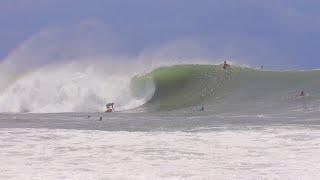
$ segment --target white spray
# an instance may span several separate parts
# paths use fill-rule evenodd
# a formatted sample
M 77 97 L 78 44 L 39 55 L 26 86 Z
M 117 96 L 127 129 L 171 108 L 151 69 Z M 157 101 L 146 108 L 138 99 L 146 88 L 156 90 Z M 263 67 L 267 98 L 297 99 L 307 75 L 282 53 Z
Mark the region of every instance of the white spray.
M 106 102 L 115 102 L 115 110 L 122 110 L 131 109 L 140 106 L 149 100 L 152 96 L 155 89 L 152 83 L 149 88 L 145 88 L 144 97 L 136 98 L 131 94 L 130 81 L 134 74 L 136 73 L 134 68 L 130 71 L 114 64 L 111 66 L 105 63 L 97 63 L 79 61 L 46 66 L 25 75 L 16 81 L 3 91 L 0 96 L 0 112 L 35 112 L 39 113 L 58 112 L 87 112 L 104 111 Z
M 185 63 L 208 63 L 213 61 L 210 52 L 201 46 L 194 40 L 183 40 L 173 41 L 154 49 L 143 49 L 138 55 L 133 56 L 121 54 L 121 44 L 124 44 L 117 34 L 111 32 L 109 28 L 105 25 L 95 21 L 88 21 L 73 26 L 63 27 L 50 27 L 32 36 L 24 42 L 5 59 L 0 63 L 0 112 L 92 112 L 105 110 L 105 103 L 114 102 L 116 110 L 121 110 L 132 109 L 142 105 L 152 98 L 155 88 L 153 82 L 148 83 L 146 87 L 142 88 L 144 92 L 140 93 L 145 96 L 134 97 L 131 93 L 130 84 L 131 79 L 136 75 L 146 73 L 160 66 Z
M 86 23 L 69 28 L 58 28 L 45 30 L 33 36 L 24 42 L 3 61 L 0 66 L 1 73 L 0 86 L 0 112 L 34 112 L 38 113 L 61 112 L 93 112 L 105 110 L 105 104 L 109 102 L 115 102 L 115 110 L 125 110 L 134 108 L 140 106 L 149 100 L 153 95 L 155 88 L 151 82 L 149 87 L 144 89 L 145 96 L 137 98 L 131 94 L 130 83 L 132 77 L 137 74 L 144 71 L 143 63 L 137 63 L 131 58 L 112 55 L 116 51 L 116 47 L 109 44 L 116 44 L 114 39 L 105 26 L 95 22 Z

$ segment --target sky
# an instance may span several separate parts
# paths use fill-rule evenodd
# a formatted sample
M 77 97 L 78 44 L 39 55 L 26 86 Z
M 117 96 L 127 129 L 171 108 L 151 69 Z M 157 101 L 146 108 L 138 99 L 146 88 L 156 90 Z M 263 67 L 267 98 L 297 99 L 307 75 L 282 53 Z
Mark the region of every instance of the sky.
M 95 42 L 101 39 L 99 46 L 114 46 L 113 51 L 122 54 L 135 55 L 150 49 L 160 49 L 167 46 L 172 47 L 179 46 L 179 52 L 189 54 L 194 49 L 200 57 L 202 52 L 212 58 L 213 63 L 217 59 L 228 59 L 232 61 L 259 67 L 261 64 L 265 67 L 276 69 L 315 69 L 320 68 L 320 1 L 316 0 L 178 0 L 51 0 L 0 0 L 0 61 L 4 60 L 13 53 L 27 41 L 44 32 L 53 31 L 60 29 L 69 30 L 63 36 L 72 36 L 78 31 L 76 27 L 80 27 L 84 24 L 95 24 L 94 27 L 99 26 L 99 31 L 92 31 L 95 35 L 88 35 L 86 41 L 93 37 Z M 53 35 L 48 43 L 55 40 Z M 189 45 L 184 50 L 184 43 Z

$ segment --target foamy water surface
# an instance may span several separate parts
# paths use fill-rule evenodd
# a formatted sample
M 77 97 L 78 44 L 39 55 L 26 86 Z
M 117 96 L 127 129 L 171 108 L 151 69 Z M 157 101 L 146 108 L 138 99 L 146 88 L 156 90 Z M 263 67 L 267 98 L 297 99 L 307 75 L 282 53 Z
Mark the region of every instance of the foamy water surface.
M 298 126 L 281 126 L 247 130 L 230 130 L 187 132 L 178 131 L 170 132 L 144 132 L 110 131 L 59 129 L 26 129 L 6 128 L 0 129 L 0 179 L 240 179 L 320 179 L 320 131 L 316 128 L 309 128 Z

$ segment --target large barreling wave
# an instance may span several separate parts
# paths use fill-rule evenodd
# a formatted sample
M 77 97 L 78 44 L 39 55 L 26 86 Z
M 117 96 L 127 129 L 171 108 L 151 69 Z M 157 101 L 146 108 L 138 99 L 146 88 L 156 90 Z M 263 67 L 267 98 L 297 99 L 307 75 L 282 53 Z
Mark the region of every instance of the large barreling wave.
M 128 67 L 120 63 L 109 63 L 86 61 L 50 64 L 14 77 L 8 76 L 10 80 L 3 84 L 0 94 L 0 112 L 33 112 L 38 113 L 61 112 L 95 112 L 104 111 L 106 102 L 115 102 L 118 110 L 142 109 L 146 111 L 169 111 L 204 106 L 215 111 L 224 112 L 233 111 L 231 112 L 269 111 L 286 108 L 297 111 L 306 103 L 314 109 L 318 109 L 318 105 L 320 98 L 320 71 L 265 71 L 235 66 L 231 69 L 224 70 L 221 65 L 199 64 L 182 64 L 159 67 L 148 72 L 132 65 Z M 307 94 L 302 99 L 299 95 L 302 90 Z
M 0 112 L 25 112 L 40 113 L 63 112 L 104 112 L 105 104 L 114 101 L 116 110 L 158 111 L 189 110 L 203 105 L 207 112 L 238 112 L 242 114 L 248 112 L 260 112 L 282 110 L 286 108 L 290 111 L 299 111 L 306 107 L 314 111 L 319 111 L 320 83 L 320 71 L 276 71 L 260 70 L 233 65 L 231 69 L 224 70 L 221 65 L 214 65 L 211 58 L 206 60 L 205 51 L 194 55 L 192 51 L 196 49 L 196 46 L 185 47 L 187 43 L 194 45 L 194 42 L 181 41 L 183 51 L 176 50 L 179 43 L 170 44 L 155 52 L 143 51 L 139 54 L 123 55 L 117 47 L 118 42 L 105 26 L 94 22 L 89 22 L 72 27 L 64 28 L 50 28 L 36 34 L 25 41 L 12 52 L 0 63 Z M 307 92 L 307 96 L 299 97 L 301 91 Z
M 277 71 L 259 70 L 245 67 L 235 66 L 230 69 L 224 70 L 221 65 L 190 64 L 183 65 L 183 64 L 158 68 L 147 74 L 133 78 L 133 90 L 143 87 L 150 79 L 154 82 L 156 89 L 152 99 L 143 106 L 148 110 L 163 111 L 179 109 L 189 109 L 196 107 L 205 106 L 209 111 L 231 113 L 239 112 L 240 114 L 252 112 L 257 113 L 272 112 L 281 111 L 285 112 L 290 111 L 299 111 L 305 109 L 319 111 L 320 93 L 320 71 L 316 70 L 308 71 Z M 303 90 L 306 96 L 300 96 Z

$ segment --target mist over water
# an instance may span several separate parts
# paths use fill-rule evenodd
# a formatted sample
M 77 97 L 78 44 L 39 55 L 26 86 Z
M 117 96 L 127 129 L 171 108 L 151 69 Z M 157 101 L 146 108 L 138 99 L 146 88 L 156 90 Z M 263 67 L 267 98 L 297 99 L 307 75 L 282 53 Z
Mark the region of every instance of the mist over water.
M 99 68 L 97 64 L 93 65 L 82 64 L 78 62 L 73 63 L 65 63 L 43 67 L 35 71 L 29 73 L 18 79 L 2 92 L 0 99 L 1 104 L 0 108 L 2 112 L 88 112 L 104 111 L 104 105 L 108 102 L 116 102 L 118 110 L 130 109 L 141 105 L 151 98 L 155 88 L 150 83 L 150 88 L 146 90 L 144 98 L 136 99 L 131 95 L 130 86 L 130 78 L 136 72 L 114 72 L 115 66 L 108 68 L 107 64 L 102 64 L 103 69 Z
M 147 66 L 129 57 L 116 53 L 116 48 L 117 44 L 106 26 L 95 22 L 91 22 L 73 26 L 72 25 L 71 30 L 67 28 L 48 28 L 41 32 L 31 37 L 24 42 L 5 59 L 0 64 L 1 73 L 0 84 L 0 112 L 36 112 L 40 113 L 57 112 L 89 112 L 104 111 L 106 102 L 115 102 L 117 106 L 117 110 L 122 110 L 131 109 L 142 105 L 152 97 L 155 88 L 151 81 L 148 87 L 144 89 L 145 96 L 138 99 L 132 96 L 130 89 L 130 84 L 131 78 L 135 75 L 146 71 Z
M 0 67 L 0 112 L 31 112 L 38 113 L 61 112 L 91 112 L 104 111 L 106 102 L 115 102 L 118 110 L 126 110 L 135 108 L 142 105 L 151 99 L 156 88 L 151 80 L 146 85 L 141 93 L 143 97 L 133 97 L 130 88 L 130 81 L 134 76 L 144 74 L 151 71 L 157 67 L 183 63 L 204 63 L 209 61 L 210 54 L 198 42 L 191 40 L 178 40 L 165 43 L 161 47 L 148 48 L 142 49 L 138 55 L 124 53 L 121 49 L 125 49 L 125 41 L 130 41 L 122 39 L 117 33 L 111 31 L 108 26 L 97 21 L 92 21 L 88 20 L 78 24 L 61 27 L 48 27 L 26 39 L 1 62 Z

